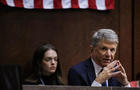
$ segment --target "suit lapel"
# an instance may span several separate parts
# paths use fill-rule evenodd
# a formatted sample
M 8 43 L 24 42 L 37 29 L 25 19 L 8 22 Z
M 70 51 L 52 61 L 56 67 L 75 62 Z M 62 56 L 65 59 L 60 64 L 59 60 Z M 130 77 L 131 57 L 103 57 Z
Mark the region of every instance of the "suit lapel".
M 110 78 L 108 81 L 109 86 L 121 86 L 123 85 L 114 78 Z
M 94 68 L 93 64 L 91 60 L 91 59 L 90 57 L 87 61 L 86 65 L 86 69 L 88 76 L 88 84 L 91 85 L 93 81 L 93 79 L 94 81 L 96 77 Z
M 114 86 L 112 85 L 113 81 L 112 83 L 112 79 L 111 77 L 108 81 L 108 86 Z

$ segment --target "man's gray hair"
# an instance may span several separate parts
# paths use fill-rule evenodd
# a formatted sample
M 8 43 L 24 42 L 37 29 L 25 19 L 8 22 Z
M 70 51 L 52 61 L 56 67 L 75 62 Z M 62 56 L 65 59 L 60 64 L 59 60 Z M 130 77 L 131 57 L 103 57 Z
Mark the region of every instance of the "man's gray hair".
M 95 48 L 96 46 L 99 42 L 99 41 L 103 40 L 117 43 L 118 44 L 119 43 L 118 39 L 118 35 L 111 29 L 99 29 L 98 31 L 94 33 L 91 40 L 91 43 Z

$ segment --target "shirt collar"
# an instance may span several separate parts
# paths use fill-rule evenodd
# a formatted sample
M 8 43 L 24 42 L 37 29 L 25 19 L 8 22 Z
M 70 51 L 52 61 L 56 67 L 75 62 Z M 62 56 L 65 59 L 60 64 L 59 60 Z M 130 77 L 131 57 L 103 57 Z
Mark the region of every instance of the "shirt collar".
M 97 77 L 102 68 L 100 65 L 96 64 L 94 60 L 92 59 L 94 58 L 91 58 L 95 71 Z

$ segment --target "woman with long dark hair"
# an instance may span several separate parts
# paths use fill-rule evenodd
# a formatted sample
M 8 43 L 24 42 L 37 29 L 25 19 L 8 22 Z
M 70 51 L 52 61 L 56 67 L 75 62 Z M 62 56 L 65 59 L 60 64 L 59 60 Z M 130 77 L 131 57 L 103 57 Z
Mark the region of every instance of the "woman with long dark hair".
M 51 44 L 44 44 L 42 45 L 38 48 L 36 50 L 33 56 L 32 64 L 33 68 L 32 67 L 33 71 L 32 74 L 26 79 L 24 83 L 26 84 L 37 85 L 62 85 L 64 84 L 62 80 L 62 78 L 60 66 L 60 62 L 58 56 L 58 52 L 56 48 Z

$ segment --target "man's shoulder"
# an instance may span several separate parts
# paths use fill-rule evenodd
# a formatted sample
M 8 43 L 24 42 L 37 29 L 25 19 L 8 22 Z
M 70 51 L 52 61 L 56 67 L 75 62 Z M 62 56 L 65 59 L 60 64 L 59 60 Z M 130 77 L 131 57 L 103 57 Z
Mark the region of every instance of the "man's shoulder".
M 85 60 L 71 67 L 71 69 L 78 70 L 79 71 L 80 70 L 84 70 L 86 67 L 86 65 L 87 67 L 91 60 L 90 58 L 89 58 Z

